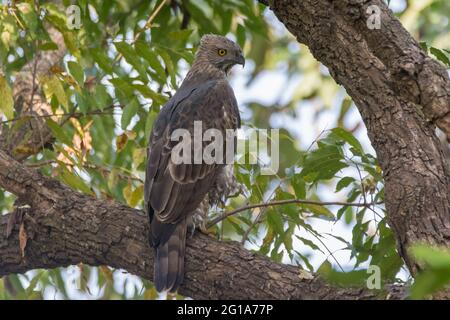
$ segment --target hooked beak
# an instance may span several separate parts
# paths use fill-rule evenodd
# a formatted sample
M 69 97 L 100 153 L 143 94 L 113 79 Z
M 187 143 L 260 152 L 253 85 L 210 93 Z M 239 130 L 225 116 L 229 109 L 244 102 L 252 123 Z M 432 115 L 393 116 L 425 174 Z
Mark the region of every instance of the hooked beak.
M 239 64 L 243 66 L 244 68 L 245 66 L 245 59 L 242 53 L 239 53 L 236 58 L 236 64 Z

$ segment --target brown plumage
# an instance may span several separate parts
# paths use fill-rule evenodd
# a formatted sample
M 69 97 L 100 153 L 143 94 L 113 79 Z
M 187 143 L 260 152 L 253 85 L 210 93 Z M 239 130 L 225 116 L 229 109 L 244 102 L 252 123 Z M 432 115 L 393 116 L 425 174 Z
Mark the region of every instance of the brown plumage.
M 206 35 L 202 39 L 193 64 L 177 92 L 162 109 L 154 124 L 150 138 L 145 184 L 145 208 L 149 216 L 150 224 L 150 245 L 156 249 L 154 275 L 155 286 L 158 291 L 168 290 L 172 292 L 176 291 L 183 280 L 184 270 L 185 243 L 188 224 L 192 222 L 192 215 L 200 213 L 205 214 L 209 203 L 216 202 L 231 192 L 234 187 L 230 183 L 230 175 L 226 165 L 214 163 L 208 164 L 203 161 L 198 164 L 175 164 L 171 158 L 172 150 L 178 142 L 170 139 L 172 132 L 176 129 L 187 129 L 193 138 L 194 121 L 202 121 L 202 131 L 212 128 L 218 129 L 225 136 L 225 129 L 237 129 L 240 125 L 239 112 L 234 94 L 226 78 L 233 65 L 245 63 L 241 49 L 233 42 L 225 37 L 214 35 Z M 202 144 L 204 148 L 210 142 Z

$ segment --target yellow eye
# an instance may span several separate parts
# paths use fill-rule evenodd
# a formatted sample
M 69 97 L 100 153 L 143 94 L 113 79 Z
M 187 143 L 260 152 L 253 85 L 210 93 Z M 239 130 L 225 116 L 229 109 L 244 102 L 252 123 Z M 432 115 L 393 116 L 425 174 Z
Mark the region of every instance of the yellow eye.
M 219 56 L 223 56 L 226 55 L 227 51 L 224 49 L 219 49 L 218 52 Z

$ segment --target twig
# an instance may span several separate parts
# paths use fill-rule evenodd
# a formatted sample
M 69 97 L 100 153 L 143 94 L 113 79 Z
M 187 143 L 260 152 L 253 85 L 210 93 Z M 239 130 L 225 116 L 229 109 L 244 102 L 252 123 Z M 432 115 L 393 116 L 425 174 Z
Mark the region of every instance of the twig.
M 103 166 L 96 165 L 96 164 L 88 163 L 80 165 L 65 163 L 65 161 L 63 164 L 70 167 L 74 167 L 79 166 L 83 168 L 88 169 L 98 170 L 107 173 L 111 173 L 113 169 L 117 169 L 123 171 L 125 171 L 121 168 L 115 167 L 111 169 Z M 40 162 L 37 163 L 27 164 L 28 167 L 36 168 L 41 167 L 48 165 L 55 164 L 61 164 L 61 162 L 56 160 L 48 160 Z M 130 180 L 137 181 L 143 183 L 144 183 L 144 181 L 138 177 L 130 173 L 128 174 L 120 172 L 119 173 L 118 171 L 117 176 L 125 180 Z
M 234 215 L 240 212 L 250 209 L 262 207 L 275 206 L 289 204 L 307 204 L 324 206 L 329 205 L 347 206 L 362 207 L 367 207 L 371 205 L 381 204 L 384 202 L 370 203 L 367 204 L 361 203 L 333 202 L 325 202 L 309 200 L 295 199 L 289 199 L 287 200 L 279 200 L 265 203 L 261 203 L 249 205 L 227 212 L 220 216 L 210 221 L 208 228 L 214 225 L 230 216 Z
M 266 211 L 267 210 L 261 210 L 258 214 L 254 221 L 253 222 L 248 228 L 244 234 L 241 240 L 241 244 L 244 245 L 247 240 L 251 231 L 256 225 L 260 223 L 260 220 L 262 216 Z
M 267 206 L 266 209 L 260 210 L 260 211 L 257 216 L 253 222 L 246 231 L 243 236 L 241 240 L 241 244 L 245 244 L 245 243 L 247 240 L 251 231 L 255 226 L 261 222 L 261 219 L 267 210 Z M 270 194 L 268 198 L 270 199 L 274 194 L 279 187 L 280 187 L 283 180 L 281 179 L 277 187 L 273 189 L 272 193 Z M 260 189 L 258 183 L 257 185 L 258 189 L 261 195 L 262 195 L 262 193 Z
M 107 112 L 104 111 L 106 110 L 112 109 L 116 107 L 122 108 L 120 107 L 122 106 L 109 106 L 101 110 L 95 110 L 88 112 L 84 113 L 78 112 L 73 112 L 56 114 L 56 113 L 52 114 L 36 115 L 26 115 L 7 120 L 0 122 L 0 124 L 1 124 L 18 121 L 18 120 L 30 118 L 31 119 L 56 117 L 61 116 L 68 116 L 69 118 L 74 117 L 78 118 L 79 117 L 91 115 L 114 115 L 119 113 Z
M 155 9 L 153 12 L 147 20 L 143 28 L 134 35 L 133 41 L 129 44 L 134 44 L 142 33 L 142 32 L 151 27 L 153 21 L 161 10 L 163 6 L 167 3 L 168 0 L 163 0 Z M 122 58 L 122 54 L 118 52 L 118 54 L 115 58 L 112 64 L 114 65 L 116 63 Z
M 345 271 L 337 259 L 334 255 L 334 254 L 325 244 L 317 235 L 311 232 L 309 233 L 312 234 L 325 248 L 331 256 L 335 261 L 343 273 Z

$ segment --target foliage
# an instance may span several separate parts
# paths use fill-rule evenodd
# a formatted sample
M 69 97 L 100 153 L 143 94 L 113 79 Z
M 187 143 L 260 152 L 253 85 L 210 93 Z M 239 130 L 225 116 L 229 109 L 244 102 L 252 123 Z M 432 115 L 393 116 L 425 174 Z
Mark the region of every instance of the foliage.
M 450 250 L 447 248 L 437 248 L 418 244 L 411 248 L 413 255 L 418 261 L 424 265 L 424 268 L 415 279 L 414 284 L 411 289 L 411 298 L 416 299 L 421 299 L 444 288 L 450 284 Z
M 361 128 L 361 121 L 350 98 L 333 80 L 326 69 L 312 57 L 307 48 L 298 44 L 263 6 L 252 0 L 173 0 L 158 8 L 162 0 L 96 1 L 76 0 L 75 4 L 81 8 L 81 28 L 71 30 L 67 25 L 65 10 L 74 1 L 65 1 L 62 9 L 49 1 L 23 1 L 10 7 L 0 6 L 0 96 L 0 111 L 5 115 L 2 125 L 12 126 L 12 84 L 18 71 L 40 53 L 56 49 L 47 31 L 54 27 L 63 34 L 68 53 L 61 65 L 52 68 L 51 73 L 39 79 L 45 97 L 51 104 L 55 117 L 45 120 L 55 138 L 53 149 L 45 149 L 27 161 L 46 174 L 61 180 L 76 190 L 102 198 L 111 198 L 137 208 L 143 205 L 143 182 L 147 141 L 153 122 L 161 107 L 176 90 L 193 59 L 200 37 L 208 32 L 227 35 L 236 40 L 245 50 L 247 74 L 239 74 L 248 89 L 257 86 L 268 77 L 282 75 L 283 84 L 274 99 L 239 98 L 245 128 L 280 128 L 280 169 L 275 176 L 262 175 L 260 165 L 237 164 L 234 172 L 246 191 L 222 207 L 212 208 L 211 219 L 250 203 L 300 199 L 320 202 L 336 200 L 349 205 L 290 204 L 249 209 L 227 218 L 210 228 L 217 238 L 239 240 L 249 248 L 280 262 L 293 264 L 310 271 L 320 271 L 331 280 L 346 285 L 361 285 L 367 266 L 376 264 L 380 267 L 383 282 L 405 281 L 408 275 L 398 278 L 403 265 L 395 247 L 395 241 L 386 221 L 382 172 Z M 23 275 L 11 275 L 0 279 L 0 299 L 85 298 L 120 299 L 154 299 L 158 297 L 151 282 L 105 266 L 98 268 L 80 265 L 52 270 L 35 270 Z M 416 0 L 398 13 L 410 31 L 430 48 L 429 52 L 445 64 L 450 34 L 430 21 L 437 20 L 439 25 L 449 15 L 448 1 L 430 0 L 423 6 Z M 433 254 L 416 247 L 415 253 L 430 265 L 431 269 L 418 278 L 413 291 L 414 297 L 420 297 L 436 288 L 422 285 L 428 278 L 441 279 L 442 269 Z M 12 209 L 14 196 L 0 189 L 0 210 L 4 215 Z M 323 224 L 348 230 L 346 237 L 324 230 Z M 303 116 L 318 124 L 302 131 L 297 128 Z M 346 252 L 346 260 L 336 258 L 336 254 Z M 337 251 L 329 248 L 330 243 L 341 245 Z M 324 113 L 328 124 L 322 126 Z M 389 1 L 391 6 L 400 1 Z

